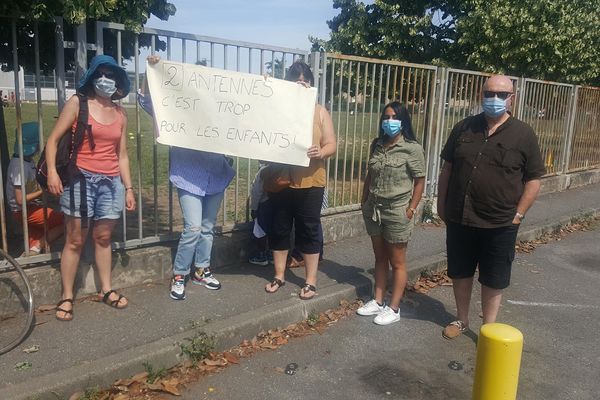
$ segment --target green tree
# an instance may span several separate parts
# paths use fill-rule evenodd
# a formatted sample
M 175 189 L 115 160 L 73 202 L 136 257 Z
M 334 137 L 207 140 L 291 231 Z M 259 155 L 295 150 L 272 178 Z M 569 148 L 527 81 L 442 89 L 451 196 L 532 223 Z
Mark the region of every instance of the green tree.
M 458 39 L 457 45 L 466 62 L 466 66 L 487 71 L 563 82 L 600 85 L 600 4 L 600 0 L 508 0 L 498 1 L 468 0 L 469 13 L 456 20 Z
M 152 14 L 164 21 L 176 13 L 176 7 L 166 0 L 1 0 L 0 5 L 0 66 L 3 71 L 13 71 L 12 19 L 17 17 L 17 40 L 19 65 L 27 71 L 35 71 L 34 30 L 34 21 L 39 22 L 39 45 L 40 67 L 43 72 L 51 72 L 55 67 L 55 41 L 53 17 L 62 16 L 67 24 L 76 25 L 88 21 L 88 37 L 94 34 L 93 22 L 99 20 L 122 23 L 132 32 L 124 32 L 122 40 L 123 46 L 122 50 L 123 58 L 130 58 L 134 55 L 133 34 L 139 32 Z M 6 167 L 9 161 L 9 154 L 3 110 L 0 106 L 0 153 L 3 175 L 6 176 Z M 104 30 L 105 52 L 116 56 L 116 40 L 114 32 Z M 140 47 L 149 46 L 151 38 L 147 35 L 140 35 Z M 66 69 L 73 68 L 73 58 L 67 54 Z M 166 43 L 157 41 L 158 49 L 164 49 Z
M 449 66 L 573 83 L 600 85 L 600 0 L 419 0 L 412 1 L 392 0 L 375 0 L 371 3 L 355 0 L 333 0 L 333 6 L 341 12 L 328 23 L 331 33 L 329 41 L 312 37 L 313 51 L 320 49 L 347 54 Z
M 329 41 L 311 37 L 314 52 L 321 48 L 346 54 L 385 58 L 422 63 L 438 63 L 448 58 L 447 54 L 454 42 L 456 33 L 453 19 L 451 15 L 455 16 L 461 13 L 458 0 L 377 0 L 369 4 L 355 0 L 333 0 L 333 7 L 341 12 L 327 23 L 331 30 Z

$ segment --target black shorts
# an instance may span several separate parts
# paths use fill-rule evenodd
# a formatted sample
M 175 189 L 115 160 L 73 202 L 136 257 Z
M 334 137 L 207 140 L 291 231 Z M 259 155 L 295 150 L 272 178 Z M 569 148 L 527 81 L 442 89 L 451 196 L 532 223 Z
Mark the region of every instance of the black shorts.
M 320 216 L 324 190 L 322 186 L 300 189 L 287 188 L 277 193 L 269 193 L 273 215 L 269 238 L 269 246 L 274 250 L 290 250 L 290 237 L 293 225 L 295 228 L 295 247 L 304 254 L 319 254 L 322 241 L 319 232 L 321 223 Z
M 271 231 L 273 216 L 273 210 L 270 198 L 269 199 L 259 204 L 258 208 L 256 211 L 256 216 L 259 225 L 264 232 L 268 235 Z
M 474 276 L 475 270 L 479 266 L 479 282 L 483 285 L 495 289 L 503 289 L 509 286 L 510 280 L 512 263 L 515 256 L 515 246 L 519 225 L 495 228 L 476 228 L 450 222 L 447 225 L 447 242 L 448 276 L 453 279 L 469 278 Z

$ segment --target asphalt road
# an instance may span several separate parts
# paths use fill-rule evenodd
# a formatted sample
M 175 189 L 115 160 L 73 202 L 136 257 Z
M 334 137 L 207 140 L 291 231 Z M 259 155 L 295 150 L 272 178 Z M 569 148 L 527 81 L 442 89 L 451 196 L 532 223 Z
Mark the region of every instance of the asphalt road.
M 355 316 L 337 323 L 324 333 L 295 340 L 277 350 L 260 353 L 218 374 L 204 378 L 184 392 L 185 399 L 393 399 L 470 399 L 476 352 L 476 333 L 470 333 L 450 342 L 442 338 L 441 329 L 452 317 L 454 309 L 451 287 L 439 287 L 424 295 L 411 294 L 401 307 L 402 322 L 385 327 L 374 326 L 371 318 Z M 518 399 L 541 399 L 580 400 L 600 398 L 600 343 L 598 339 L 600 312 L 600 228 L 593 231 L 572 233 L 567 238 L 538 247 L 533 253 L 517 255 L 513 269 L 513 283 L 505 293 L 498 321 L 513 325 L 523 332 L 525 340 Z M 478 316 L 480 309 L 479 290 L 475 290 L 472 304 L 471 327 L 477 333 L 481 323 Z M 298 363 L 296 375 L 287 375 L 279 371 L 290 363 Z M 448 367 L 453 361 L 458 370 Z

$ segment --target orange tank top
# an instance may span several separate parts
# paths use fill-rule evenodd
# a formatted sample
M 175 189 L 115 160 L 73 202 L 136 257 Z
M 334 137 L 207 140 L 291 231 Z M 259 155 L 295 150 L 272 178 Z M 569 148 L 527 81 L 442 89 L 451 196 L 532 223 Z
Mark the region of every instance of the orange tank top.
M 95 173 L 102 174 L 108 176 L 117 176 L 120 174 L 118 154 L 122 131 L 123 121 L 122 111 L 117 107 L 116 120 L 110 124 L 102 124 L 95 120 L 90 112 L 87 123 L 91 126 L 91 130 L 95 146 L 93 150 L 90 145 L 88 135 L 85 133 L 83 143 L 77 157 L 77 166 L 82 169 Z M 75 129 L 76 121 L 75 121 L 73 129 Z

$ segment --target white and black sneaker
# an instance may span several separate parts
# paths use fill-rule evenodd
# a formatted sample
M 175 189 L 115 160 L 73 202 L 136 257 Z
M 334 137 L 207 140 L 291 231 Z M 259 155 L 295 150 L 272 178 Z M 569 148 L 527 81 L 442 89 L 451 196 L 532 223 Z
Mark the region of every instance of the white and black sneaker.
M 375 317 L 373 322 L 378 325 L 388 325 L 400 321 L 400 314 L 399 310 L 395 311 L 391 308 L 389 306 L 385 306 L 384 310 Z
M 171 282 L 170 297 L 175 300 L 185 300 L 185 277 L 182 275 L 177 275 L 172 278 Z
M 368 316 L 377 315 L 381 313 L 384 309 L 385 308 L 385 304 L 383 304 L 379 305 L 374 298 L 356 310 L 356 314 L 363 316 Z
M 203 285 L 208 289 L 213 290 L 217 290 L 221 288 L 220 282 L 215 278 L 211 272 L 209 266 L 204 268 L 197 268 L 192 276 L 191 280 L 195 284 Z

